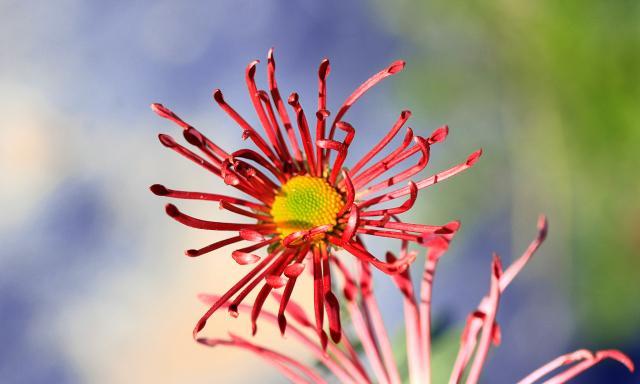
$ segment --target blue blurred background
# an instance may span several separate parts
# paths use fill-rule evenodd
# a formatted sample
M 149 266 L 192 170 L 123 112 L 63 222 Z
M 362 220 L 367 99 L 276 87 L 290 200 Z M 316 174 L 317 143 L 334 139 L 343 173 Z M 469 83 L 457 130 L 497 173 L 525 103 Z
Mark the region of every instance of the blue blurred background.
M 446 122 L 452 130 L 448 141 L 434 150 L 431 172 L 458 162 L 480 146 L 486 153 L 474 169 L 423 193 L 413 219 L 433 223 L 460 218 L 464 226 L 436 276 L 435 315 L 443 327 L 436 345 L 436 375 L 447 374 L 463 320 L 487 289 L 491 251 L 497 251 L 508 261 L 520 254 L 534 234 L 537 213 L 546 212 L 551 224 L 548 242 L 506 294 L 498 320 L 503 328 L 503 345 L 491 354 L 484 382 L 511 383 L 554 356 L 579 348 L 621 348 L 640 362 L 640 307 L 638 303 L 640 232 L 640 3 L 633 1 L 446 2 L 441 0 L 288 2 L 282 1 L 125 1 L 97 2 L 70 0 L 51 2 L 2 0 L 0 4 L 0 170 L 2 175 L 0 193 L 0 381 L 8 383 L 127 383 L 282 382 L 278 374 L 259 361 L 238 351 L 207 350 L 191 342 L 190 329 L 203 308 L 194 297 L 198 291 L 221 292 L 242 271 L 222 253 L 198 260 L 182 258 L 182 250 L 211 241 L 211 234 L 189 230 L 166 219 L 160 201 L 146 187 L 157 182 L 184 189 L 224 190 L 220 183 L 160 146 L 155 135 L 175 130 L 148 110 L 150 102 L 162 102 L 227 148 L 240 147 L 239 130 L 211 103 L 211 90 L 222 87 L 226 98 L 252 119 L 243 79 L 244 65 L 275 47 L 282 93 L 297 90 L 303 104 L 314 105 L 317 65 L 324 56 L 332 60 L 328 103 L 332 110 L 363 80 L 398 57 L 409 61 L 406 70 L 371 93 L 349 113 L 360 152 L 390 127 L 401 108 L 414 111 L 410 126 L 425 135 Z M 575 382 L 591 383 L 640 381 L 609 361 Z M 392 333 L 400 336 L 399 297 L 387 293 L 380 297 Z M 262 338 L 292 352 L 298 350 L 266 331 Z M 230 319 L 220 315 L 210 326 L 222 335 Z M 375 282 L 382 289 L 390 283 L 382 277 Z

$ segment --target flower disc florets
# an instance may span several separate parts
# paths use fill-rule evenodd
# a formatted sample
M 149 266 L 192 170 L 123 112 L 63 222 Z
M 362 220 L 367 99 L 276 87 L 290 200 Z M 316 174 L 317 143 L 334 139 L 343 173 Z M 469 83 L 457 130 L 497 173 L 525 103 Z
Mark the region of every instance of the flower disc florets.
M 284 237 L 298 231 L 307 230 L 320 226 L 327 225 L 333 228 L 337 222 L 337 215 L 345 204 L 342 196 L 323 178 L 304 175 L 305 176 L 295 176 L 286 182 L 275 197 L 270 212 L 279 234 Z

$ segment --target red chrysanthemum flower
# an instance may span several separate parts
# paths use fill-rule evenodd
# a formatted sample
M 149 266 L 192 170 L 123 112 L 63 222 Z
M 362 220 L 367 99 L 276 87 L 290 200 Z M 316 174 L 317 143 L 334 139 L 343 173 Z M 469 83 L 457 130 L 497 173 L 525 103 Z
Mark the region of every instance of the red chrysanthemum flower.
M 293 108 L 293 125 L 277 86 L 273 50 L 268 53 L 267 76 L 269 91 L 259 90 L 254 79 L 257 61 L 250 62 L 246 70 L 246 83 L 253 106 L 266 135 L 266 139 L 226 102 L 220 89 L 212 94 L 216 102 L 241 128 L 243 138 L 252 140 L 260 152 L 247 148 L 228 153 L 160 103 L 151 105 L 155 112 L 182 127 L 184 139 L 199 150 L 200 155 L 179 144 L 169 135 L 159 134 L 161 143 L 221 178 L 227 184 L 249 196 L 252 200 L 207 193 L 172 190 L 157 184 L 150 187 L 154 194 L 173 198 L 217 201 L 223 209 L 254 220 L 254 223 L 227 223 L 201 220 L 185 214 L 172 204 L 166 205 L 166 212 L 174 219 L 188 226 L 209 230 L 236 232 L 233 236 L 198 249 L 188 250 L 187 256 L 199 256 L 222 247 L 245 241 L 254 243 L 231 252 L 233 259 L 240 264 L 257 264 L 210 307 L 194 328 L 194 338 L 215 311 L 226 305 L 234 316 L 244 298 L 262 283 L 251 310 L 253 331 L 265 300 L 273 289 L 284 287 L 277 317 L 283 333 L 286 327 L 285 312 L 297 278 L 304 269 L 304 261 L 309 257 L 314 282 L 315 328 L 325 347 L 328 341 L 323 324 L 326 311 L 331 339 L 337 342 L 341 336 L 339 304 L 331 288 L 330 262 L 337 249 L 343 249 L 357 258 L 388 274 L 402 273 L 415 258 L 409 253 L 395 261 L 384 261 L 369 252 L 362 241 L 363 235 L 383 237 L 421 244 L 431 236 L 448 231 L 448 226 L 414 224 L 401 221 L 397 216 L 414 206 L 418 190 L 448 178 L 472 166 L 482 153 L 477 150 L 461 164 L 415 182 L 409 180 L 423 170 L 429 161 L 430 146 L 445 139 L 449 130 L 446 126 L 436 129 L 428 138 L 417 135 L 408 127 L 400 144 L 387 154 L 378 156 L 400 132 L 411 113 L 404 110 L 388 133 L 369 151 L 349 168 L 344 167 L 356 130 L 343 118 L 351 106 L 374 85 L 404 68 L 404 61 L 396 61 L 364 82 L 342 104 L 332 121 L 328 120 L 326 80 L 331 68 L 327 59 L 321 61 L 318 72 L 319 84 L 314 137 L 296 92 L 290 95 L 287 102 Z M 266 247 L 269 254 L 262 259 L 253 252 Z M 396 170 L 411 159 L 417 159 L 407 168 Z
M 339 344 L 329 344 L 327 354 L 306 335 L 315 328 L 300 304 L 292 300 L 287 310 L 293 319 L 288 335 L 308 349 L 318 361 L 314 366 L 305 364 L 298 359 L 232 333 L 226 338 L 200 338 L 199 343 L 212 347 L 229 346 L 247 350 L 269 362 L 294 383 L 325 383 L 337 381 L 341 383 L 380 383 L 399 384 L 405 382 L 416 384 L 432 384 L 431 355 L 431 304 L 434 275 L 439 260 L 446 251 L 458 225 L 452 225 L 448 234 L 435 235 L 426 244 L 428 248 L 420 282 L 416 291 L 409 269 L 392 277 L 403 299 L 406 338 L 407 376 L 403 374 L 394 355 L 373 290 L 370 266 L 366 263 L 360 262 L 355 274 L 337 258 L 332 259 L 338 270 L 354 334 L 345 334 Z M 546 237 L 547 223 L 545 217 L 540 217 L 537 236 L 519 258 L 504 270 L 499 257 L 495 254 L 491 268 L 491 280 L 489 292 L 469 316 L 461 337 L 460 346 L 448 380 L 448 384 L 456 384 L 463 381 L 467 384 L 477 384 L 485 366 L 490 348 L 501 343 L 501 331 L 496 319 L 501 295 L 529 261 Z M 621 351 L 612 349 L 593 352 L 581 349 L 556 358 L 525 376 L 517 384 L 564 384 L 604 360 L 611 359 L 619 362 L 633 373 L 634 365 L 630 358 Z M 199 295 L 205 303 L 218 302 L 219 295 Z M 266 311 L 263 315 L 269 323 L 278 324 L 276 314 Z M 404 240 L 401 249 L 400 258 L 410 253 Z M 251 306 L 241 305 L 240 311 L 251 312 Z M 354 340 L 362 346 L 362 353 L 356 352 Z M 324 367 L 326 375 L 317 370 L 317 366 Z M 394 260 L 395 256 L 389 252 L 386 259 Z M 274 292 L 273 297 L 278 300 L 282 297 Z

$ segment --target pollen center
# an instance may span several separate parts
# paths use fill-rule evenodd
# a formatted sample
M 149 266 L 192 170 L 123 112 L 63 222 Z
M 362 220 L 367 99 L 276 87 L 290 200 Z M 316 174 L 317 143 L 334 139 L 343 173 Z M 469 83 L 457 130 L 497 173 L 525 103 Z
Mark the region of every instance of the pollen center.
M 325 179 L 311 176 L 295 176 L 286 182 L 276 196 L 270 212 L 277 227 L 278 232 L 284 237 L 297 231 L 306 230 L 323 225 L 335 226 L 337 222 L 337 215 L 344 204 L 342 197 Z

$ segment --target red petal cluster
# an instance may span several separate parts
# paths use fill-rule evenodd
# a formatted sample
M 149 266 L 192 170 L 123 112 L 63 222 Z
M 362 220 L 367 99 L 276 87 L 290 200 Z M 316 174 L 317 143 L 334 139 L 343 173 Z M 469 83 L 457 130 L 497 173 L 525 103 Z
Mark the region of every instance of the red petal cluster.
M 247 199 L 209 193 L 173 190 L 157 184 L 150 188 L 154 194 L 171 198 L 213 201 L 218 203 L 220 208 L 249 219 L 252 223 L 229 223 L 199 219 L 182 212 L 173 203 L 166 206 L 167 214 L 182 224 L 199 229 L 234 232 L 230 237 L 203 247 L 186 251 L 187 256 L 196 257 L 226 246 L 242 242 L 253 243 L 230 252 L 233 260 L 242 265 L 256 265 L 213 304 L 198 322 L 193 333 L 195 338 L 212 314 L 225 305 L 234 315 L 246 296 L 261 284 L 251 312 L 254 333 L 265 300 L 273 290 L 283 288 L 278 316 L 282 332 L 287 324 L 284 318 L 292 291 L 307 259 L 314 279 L 315 328 L 325 348 L 328 338 L 324 329 L 324 317 L 326 313 L 330 337 L 336 342 L 341 338 L 341 330 L 338 301 L 332 291 L 331 261 L 336 259 L 335 250 L 344 249 L 367 266 L 371 265 L 388 274 L 402 274 L 416 256 L 406 251 L 397 258 L 381 259 L 372 254 L 364 244 L 363 236 L 376 236 L 425 245 L 434 237 L 446 237 L 457 224 L 427 225 L 402 222 L 397 216 L 413 208 L 419 190 L 446 179 L 472 166 L 481 154 L 480 150 L 473 153 L 462 163 L 428 177 L 412 181 L 429 163 L 431 146 L 445 139 L 448 133 L 447 126 L 439 128 L 427 137 L 417 136 L 411 128 L 406 128 L 403 138 L 395 148 L 392 143 L 412 113 L 403 111 L 386 135 L 349 169 L 345 164 L 357 130 L 343 118 L 351 106 L 371 88 L 382 80 L 401 71 L 405 65 L 403 61 L 396 61 L 362 83 L 340 106 L 333 120 L 329 121 L 330 112 L 327 108 L 327 78 L 330 72 L 329 60 L 322 60 L 318 70 L 318 94 L 314 135 L 297 93 L 291 93 L 287 100 L 291 110 L 286 107 L 275 79 L 275 60 L 270 49 L 267 61 L 267 90 L 259 90 L 255 78 L 258 61 L 251 62 L 246 69 L 245 80 L 251 102 L 262 128 L 262 135 L 227 102 L 220 90 L 214 90 L 213 99 L 240 128 L 243 139 L 252 141 L 257 150 L 245 148 L 232 152 L 227 152 L 162 104 L 152 104 L 153 111 L 181 127 L 184 139 L 195 148 L 195 152 L 178 143 L 169 134 L 158 135 L 162 144 L 222 179 L 224 183 L 246 195 Z M 336 218 L 337 226 L 325 225 L 293 233 L 282 238 L 270 213 L 272 204 L 282 185 L 299 174 L 323 178 L 341 194 L 345 203 Z M 262 257 L 254 252 L 268 247 L 269 253 Z M 405 162 L 411 165 L 400 169 Z

